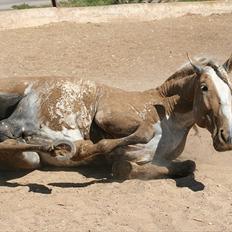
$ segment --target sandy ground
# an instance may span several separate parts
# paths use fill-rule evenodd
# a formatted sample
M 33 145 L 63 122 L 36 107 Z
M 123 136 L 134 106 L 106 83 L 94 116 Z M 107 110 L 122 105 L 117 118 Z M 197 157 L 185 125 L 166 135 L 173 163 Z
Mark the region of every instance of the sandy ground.
M 23 173 L 1 173 L 0 186 L 0 231 L 107 231 L 179 231 L 232 231 L 232 152 L 218 153 L 213 150 L 209 134 L 201 130 L 199 136 L 194 136 L 194 131 L 190 134 L 184 154 L 182 159 L 191 159 L 197 162 L 197 170 L 195 174 L 195 179 L 190 177 L 176 180 L 159 180 L 149 181 L 131 180 L 120 183 L 104 180 L 110 174 L 104 169 L 52 170 L 54 169 L 37 170 L 27 174 Z M 0 32 L 0 73 L 2 78 L 26 76 L 47 76 L 51 75 L 66 76 L 74 76 L 89 79 L 130 90 L 143 90 L 160 84 L 186 60 L 186 51 L 193 56 L 202 54 L 216 57 L 222 62 L 232 53 L 232 15 L 216 15 L 211 17 L 189 16 L 181 18 L 142 23 L 108 24 L 81 24 L 64 23 L 34 28 L 13 30 Z

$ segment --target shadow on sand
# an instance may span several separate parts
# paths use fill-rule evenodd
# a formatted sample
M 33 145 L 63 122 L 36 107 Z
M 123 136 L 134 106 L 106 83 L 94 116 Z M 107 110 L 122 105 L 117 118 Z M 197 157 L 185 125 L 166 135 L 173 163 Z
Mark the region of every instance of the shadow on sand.
M 27 187 L 29 188 L 28 192 L 31 192 L 45 194 L 50 194 L 52 191 L 53 190 L 49 188 L 44 185 L 35 183 L 26 184 L 22 184 L 15 182 L 9 182 L 10 180 L 22 177 L 26 175 L 31 172 L 25 171 L 1 171 L 0 174 L 0 187 L 4 186 L 5 187 L 13 188 L 18 187 Z
M 83 188 L 89 186 L 93 184 L 104 183 L 121 182 L 112 178 L 111 172 L 109 167 L 103 166 L 91 167 L 87 167 L 69 168 L 43 168 L 42 171 L 47 172 L 47 171 L 51 172 L 52 171 L 57 172 L 62 171 L 73 172 L 77 172 L 83 175 L 88 178 L 95 178 L 95 180 L 80 183 L 66 182 L 60 182 L 48 183 L 48 187 L 42 184 L 33 183 L 27 184 L 22 184 L 15 182 L 10 181 L 24 176 L 30 173 L 30 171 L 0 171 L 0 188 L 2 186 L 11 188 L 18 187 L 27 187 L 29 188 L 28 192 L 31 192 L 43 194 L 52 194 L 52 186 L 56 187 L 65 188 Z M 182 178 L 175 179 L 176 186 L 181 188 L 185 187 L 195 192 L 204 190 L 205 187 L 204 184 L 196 180 L 194 174 L 186 177 Z M 60 177 L 57 173 L 57 179 Z
M 181 188 L 186 187 L 195 192 L 204 190 L 205 186 L 204 184 L 200 182 L 195 179 L 195 175 L 194 174 L 187 176 L 187 177 L 175 179 L 176 185 L 176 186 Z
M 110 169 L 105 167 L 99 167 L 92 166 L 88 167 L 68 168 L 60 168 L 48 167 L 41 169 L 41 171 L 48 172 L 53 172 L 51 171 L 58 172 L 62 171 L 71 172 L 77 172 L 87 177 L 88 178 L 94 178 L 96 179 L 91 181 L 80 183 L 52 183 L 46 184 L 48 185 L 56 187 L 68 188 L 72 188 L 76 187 L 77 188 L 86 187 L 93 184 L 100 183 L 109 183 L 113 181 L 111 174 Z M 30 173 L 32 171 L 0 171 L 0 187 L 7 187 L 11 188 L 20 187 L 27 187 L 29 188 L 28 192 L 31 192 L 45 194 L 51 194 L 52 192 L 52 188 L 47 187 L 46 185 L 34 183 L 24 184 L 23 184 L 16 182 L 12 182 L 12 180 L 20 178 Z M 57 176 L 59 180 L 59 173 Z

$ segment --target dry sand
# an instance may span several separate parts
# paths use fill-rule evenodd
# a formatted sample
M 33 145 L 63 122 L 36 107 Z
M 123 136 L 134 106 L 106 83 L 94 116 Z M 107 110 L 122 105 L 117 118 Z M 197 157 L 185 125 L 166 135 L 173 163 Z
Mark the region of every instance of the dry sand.
M 108 170 L 100 169 L 57 170 L 53 169 L 37 170 L 27 174 L 23 173 L 1 173 L 0 186 L 0 231 L 81 231 L 142 231 L 146 232 L 167 231 L 232 231 L 232 152 L 218 153 L 213 150 L 210 136 L 206 131 L 200 130 L 199 136 L 194 136 L 194 131 L 189 135 L 187 145 L 182 158 L 195 160 L 197 164 L 195 179 L 190 177 L 176 180 L 159 180 L 149 181 L 131 180 L 120 183 L 115 182 L 109 183 L 103 179 L 109 175 Z M 63 23 L 34 28 L 12 30 L 0 32 L 0 73 L 2 78 L 26 76 L 73 76 L 89 79 L 130 90 L 143 90 L 160 84 L 186 60 L 186 51 L 193 55 L 210 55 L 222 62 L 232 53 L 232 15 L 215 15 L 210 17 L 190 16 L 144 23 L 84 24 Z

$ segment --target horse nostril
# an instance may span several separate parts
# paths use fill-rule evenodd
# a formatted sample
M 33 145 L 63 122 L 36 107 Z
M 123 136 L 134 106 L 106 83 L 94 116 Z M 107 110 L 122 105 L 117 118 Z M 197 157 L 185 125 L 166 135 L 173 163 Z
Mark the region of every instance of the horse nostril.
M 227 144 L 231 144 L 232 142 L 232 137 L 228 134 L 230 133 L 226 133 L 223 129 L 220 129 L 219 137 L 220 137 L 223 142 Z
M 224 134 L 224 130 L 222 129 L 220 129 L 220 136 L 222 140 L 226 143 L 227 143 L 227 140 Z

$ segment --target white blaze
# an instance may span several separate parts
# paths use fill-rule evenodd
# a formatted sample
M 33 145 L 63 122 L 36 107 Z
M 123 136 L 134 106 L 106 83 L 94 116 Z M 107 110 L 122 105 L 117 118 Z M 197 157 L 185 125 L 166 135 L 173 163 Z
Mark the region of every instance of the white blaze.
M 229 87 L 221 78 L 216 75 L 215 71 L 211 68 L 207 69 L 207 72 L 211 78 L 215 86 L 218 93 L 219 99 L 220 97 L 221 110 L 222 114 L 226 117 L 228 121 L 229 129 L 230 136 L 232 136 L 232 100 L 231 91 Z

